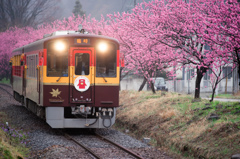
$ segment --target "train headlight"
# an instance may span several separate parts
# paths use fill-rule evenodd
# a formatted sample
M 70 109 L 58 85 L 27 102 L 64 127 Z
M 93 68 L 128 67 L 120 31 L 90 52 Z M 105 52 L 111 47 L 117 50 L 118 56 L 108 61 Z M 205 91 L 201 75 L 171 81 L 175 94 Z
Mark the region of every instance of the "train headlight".
M 56 51 L 60 51 L 60 52 L 65 50 L 66 48 L 66 44 L 60 41 L 59 41 L 55 43 L 54 47 Z
M 100 52 L 104 52 L 107 51 L 108 47 L 107 43 L 102 42 L 98 44 L 98 49 Z

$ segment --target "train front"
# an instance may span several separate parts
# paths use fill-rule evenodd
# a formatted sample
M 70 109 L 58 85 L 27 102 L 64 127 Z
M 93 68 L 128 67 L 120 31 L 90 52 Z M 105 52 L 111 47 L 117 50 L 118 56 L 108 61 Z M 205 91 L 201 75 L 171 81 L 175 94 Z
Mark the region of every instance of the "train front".
M 43 75 L 42 83 L 42 105 L 45 106 L 46 116 L 46 122 L 53 128 L 109 128 L 115 123 L 116 109 L 119 105 L 119 78 L 120 74 L 119 61 L 119 43 L 114 39 L 101 36 L 80 34 L 76 35 L 67 34 L 69 35 L 63 35 L 50 37 L 44 44 L 44 54 L 42 58 L 43 64 L 44 66 L 42 71 Z

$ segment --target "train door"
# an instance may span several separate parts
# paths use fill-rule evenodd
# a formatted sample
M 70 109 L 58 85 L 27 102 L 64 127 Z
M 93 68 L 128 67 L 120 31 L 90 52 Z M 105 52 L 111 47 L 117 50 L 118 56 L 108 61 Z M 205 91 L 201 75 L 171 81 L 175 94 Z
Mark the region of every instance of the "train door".
M 93 103 L 94 96 L 94 86 L 93 88 L 94 80 L 94 67 L 93 69 L 94 61 L 94 55 L 93 57 L 94 52 L 93 48 L 71 48 L 70 51 L 70 67 L 71 65 L 70 72 L 70 102 L 73 103 L 79 103 L 84 104 Z
M 40 71 L 39 60 L 39 56 L 37 53 L 35 60 L 36 71 L 35 74 L 36 72 L 37 84 L 37 88 L 38 100 L 38 104 L 40 104 L 41 91 L 40 90 Z

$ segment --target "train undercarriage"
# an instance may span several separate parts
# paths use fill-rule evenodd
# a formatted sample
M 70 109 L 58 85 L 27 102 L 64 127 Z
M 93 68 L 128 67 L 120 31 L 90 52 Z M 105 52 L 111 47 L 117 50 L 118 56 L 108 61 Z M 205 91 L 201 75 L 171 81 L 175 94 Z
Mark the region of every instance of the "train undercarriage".
M 116 108 L 112 108 L 90 107 L 86 107 L 85 105 L 81 105 L 72 107 L 44 107 L 40 106 L 35 102 L 18 94 L 18 93 L 14 91 L 14 98 L 33 113 L 37 115 L 39 117 L 44 120 L 53 128 L 108 128 L 112 126 L 115 122 L 116 114 Z

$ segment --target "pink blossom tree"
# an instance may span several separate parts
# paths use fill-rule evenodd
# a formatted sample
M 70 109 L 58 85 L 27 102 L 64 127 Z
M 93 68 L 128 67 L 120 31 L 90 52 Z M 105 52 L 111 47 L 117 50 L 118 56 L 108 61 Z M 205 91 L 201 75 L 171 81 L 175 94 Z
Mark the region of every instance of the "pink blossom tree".
M 200 85 L 202 78 L 204 74 L 208 69 L 212 67 L 214 60 L 215 52 L 204 51 L 204 45 L 208 44 L 204 39 L 200 29 L 207 27 L 201 23 L 195 23 L 196 19 L 203 18 L 206 16 L 202 12 L 198 12 L 198 6 L 197 2 L 193 1 L 189 1 L 189 3 L 179 0 L 173 1 L 164 6 L 164 10 L 159 10 L 160 7 L 155 7 L 156 4 L 149 4 L 154 13 L 158 13 L 162 16 L 154 23 L 161 24 L 156 29 L 152 28 L 156 32 L 156 36 L 152 37 L 157 40 L 161 43 L 176 49 L 176 55 L 178 58 L 176 62 L 185 65 L 190 65 L 196 68 L 195 96 L 195 98 L 200 98 Z M 157 2 L 157 5 L 163 6 L 162 2 Z
M 123 52 L 123 55 L 126 62 L 126 68 L 132 71 L 136 74 L 138 74 L 144 77 L 144 80 L 142 84 L 139 89 L 139 91 L 142 89 L 146 82 L 146 81 L 151 82 L 151 87 L 153 92 L 155 92 L 153 84 L 149 79 L 156 76 L 156 72 L 159 70 L 165 71 L 164 70 L 169 67 L 174 58 L 177 58 L 173 54 L 173 49 L 154 40 L 149 38 L 150 34 L 154 34 L 151 32 L 149 32 L 142 27 L 141 23 L 139 23 L 139 14 L 141 14 L 141 10 L 138 10 L 135 8 L 132 13 L 122 13 L 122 15 L 119 14 L 109 15 L 109 22 L 110 26 L 116 35 L 114 36 L 120 41 L 121 47 L 121 52 Z M 148 16 L 142 16 L 143 20 L 146 24 L 150 24 L 151 21 L 149 20 Z
M 0 77 L 5 77 L 10 78 L 11 68 L 9 65 L 9 61 L 11 56 L 11 52 L 15 49 L 23 46 L 30 43 L 43 38 L 43 35 L 48 34 L 50 34 L 55 31 L 60 30 L 76 30 L 78 29 L 78 25 L 81 24 L 86 25 L 86 21 L 81 17 L 80 16 L 76 17 L 72 16 L 67 19 L 63 19 L 62 21 L 58 20 L 55 21 L 49 24 L 45 23 L 47 24 L 42 25 L 36 29 L 35 29 L 31 27 L 17 28 L 18 27 L 8 29 L 7 31 L 3 32 L 0 33 L 0 40 L 1 44 L 0 51 L 0 69 L 1 69 L 0 73 Z
M 210 45 L 215 46 L 215 48 L 219 53 L 221 57 L 225 55 L 225 58 L 221 58 L 225 63 L 228 62 L 226 61 L 231 62 L 233 67 L 237 66 L 238 68 L 238 73 L 240 76 L 240 20 L 240 2 L 236 0 L 213 0 L 215 1 L 210 1 L 209 0 L 208 5 L 203 5 L 201 6 L 206 13 L 207 14 L 206 19 L 204 22 L 207 27 L 205 32 L 204 39 L 212 43 Z
M 121 45 L 121 55 L 125 60 L 127 70 L 134 70 L 135 73 L 143 75 L 147 79 L 155 76 L 157 70 L 163 70 L 168 67 L 185 66 L 195 67 L 197 70 L 196 75 L 195 98 L 199 98 L 200 94 L 200 84 L 203 76 L 207 70 L 212 69 L 216 66 L 223 63 L 228 64 L 234 62 L 234 66 L 240 67 L 239 48 L 240 41 L 239 24 L 239 3 L 235 0 L 220 1 L 214 0 L 210 1 L 204 0 L 191 0 L 187 3 L 181 0 L 171 0 L 166 3 L 164 1 L 156 0 L 148 3 L 144 2 L 136 6 L 131 13 L 126 13 L 109 15 L 107 19 L 103 18 L 99 21 L 89 17 L 84 18 L 71 16 L 67 19 L 57 20 L 49 24 L 45 24 L 36 29 L 28 27 L 24 28 L 12 28 L 0 34 L 0 41 L 3 45 L 0 48 L 0 60 L 8 59 L 13 49 L 20 47 L 41 38 L 44 34 L 48 34 L 58 30 L 77 30 L 80 23 L 90 32 L 96 34 L 100 32 L 104 35 L 117 38 Z M 10 71 L 2 62 L 2 70 Z M 203 48 L 208 45 L 211 49 L 207 50 Z
M 214 99 L 214 98 L 218 84 L 230 74 L 232 73 L 232 71 L 227 73 L 228 74 L 223 74 L 224 68 L 227 68 L 228 66 L 233 67 L 232 64 L 233 63 L 226 62 L 226 64 L 223 60 L 220 64 L 220 62 L 218 63 L 214 63 L 213 67 L 208 70 L 211 70 L 211 74 L 209 74 L 210 78 L 210 82 L 212 87 L 212 93 L 210 101 L 211 103 Z M 232 70 L 237 68 L 235 67 L 236 68 L 232 68 Z
M 133 30 L 139 34 L 151 40 L 175 49 L 175 53 L 174 56 L 177 57 L 175 64 L 189 65 L 194 66 L 197 70 L 196 75 L 195 98 L 200 98 L 200 84 L 203 76 L 207 70 L 213 67 L 214 63 L 223 60 L 228 56 L 222 56 L 219 59 L 218 57 L 224 53 L 222 46 L 214 43 L 210 40 L 205 37 L 209 37 L 208 30 L 209 26 L 205 24 L 210 22 L 209 15 L 209 10 L 212 4 L 207 1 L 190 1 L 187 3 L 181 0 L 172 1 L 168 1 L 166 4 L 162 1 L 155 0 L 149 3 L 144 2 L 136 7 L 133 12 L 128 18 L 135 23 L 129 23 L 124 26 L 131 28 L 129 30 Z M 210 45 L 212 49 L 210 50 L 204 50 L 204 46 Z

